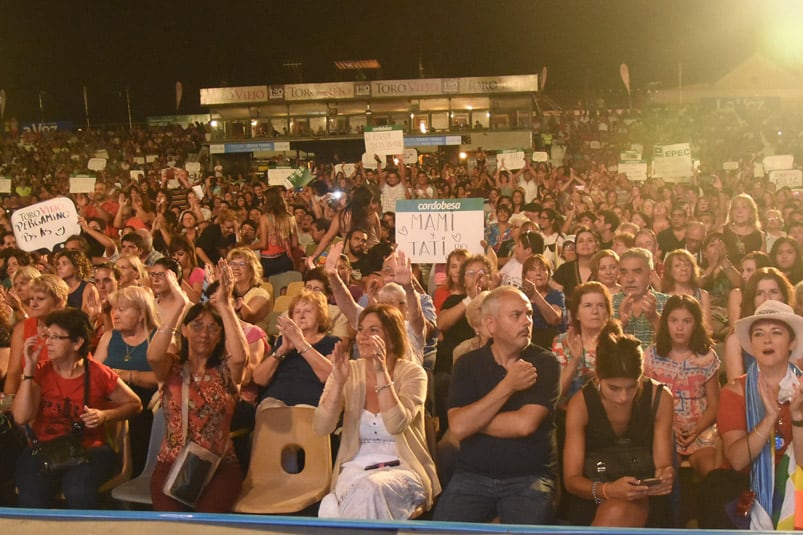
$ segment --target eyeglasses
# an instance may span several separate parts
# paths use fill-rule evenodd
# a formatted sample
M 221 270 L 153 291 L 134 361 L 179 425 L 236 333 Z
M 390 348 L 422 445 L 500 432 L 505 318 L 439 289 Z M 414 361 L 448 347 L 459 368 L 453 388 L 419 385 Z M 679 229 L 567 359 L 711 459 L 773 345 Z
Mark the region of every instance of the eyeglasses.
M 193 333 L 201 333 L 204 329 L 209 334 L 214 336 L 221 332 L 221 327 L 216 324 L 205 324 L 201 322 L 192 322 L 188 324 Z
M 473 276 L 475 275 L 479 277 L 479 276 L 483 276 L 486 274 L 485 270 L 480 269 L 478 270 L 466 270 L 465 275 L 469 276 Z
M 240 260 L 242 261 L 228 261 L 229 265 L 233 268 L 243 268 L 248 266 L 248 262 L 244 261 Z
M 44 335 L 44 338 L 51 341 L 56 340 L 64 340 L 71 339 L 71 336 L 67 335 L 57 335 L 49 333 L 48 333 Z
M 165 277 L 166 273 L 167 272 L 151 271 L 148 276 L 152 279 L 162 279 Z

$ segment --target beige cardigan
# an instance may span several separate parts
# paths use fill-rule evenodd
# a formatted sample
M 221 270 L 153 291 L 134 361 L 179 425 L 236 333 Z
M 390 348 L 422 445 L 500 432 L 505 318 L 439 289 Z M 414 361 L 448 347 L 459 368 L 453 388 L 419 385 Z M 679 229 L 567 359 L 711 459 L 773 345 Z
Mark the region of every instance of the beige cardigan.
M 429 453 L 425 436 L 424 407 L 427 385 L 426 373 L 421 366 L 405 360 L 397 360 L 393 376 L 394 388 L 401 403 L 382 413 L 382 419 L 389 433 L 394 436 L 400 459 L 420 476 L 427 499 L 427 509 L 431 508 L 434 499 L 441 491 L 435 465 Z M 341 394 L 335 391 L 335 384 L 331 376 L 327 381 L 319 404 L 314 413 L 314 429 L 317 434 L 329 434 L 335 430 L 339 417 L 345 406 L 345 413 L 340 445 L 331 484 L 331 491 L 335 489 L 340 466 L 355 457 L 359 449 L 359 423 L 365 403 L 365 360 L 360 359 L 350 361 L 351 371 Z M 325 408 L 326 400 L 339 396 L 339 401 L 330 409 Z

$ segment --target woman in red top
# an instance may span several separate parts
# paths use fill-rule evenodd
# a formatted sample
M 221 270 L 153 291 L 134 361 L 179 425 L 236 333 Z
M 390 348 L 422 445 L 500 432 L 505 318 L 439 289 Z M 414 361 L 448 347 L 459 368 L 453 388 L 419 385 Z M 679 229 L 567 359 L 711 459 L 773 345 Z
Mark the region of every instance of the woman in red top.
M 38 360 L 43 362 L 48 360 L 48 350 L 45 344 L 46 338 L 46 327 L 43 321 L 44 317 L 51 312 L 65 308 L 69 292 L 69 288 L 65 282 L 55 275 L 46 274 L 33 280 L 29 287 L 29 317 L 15 326 L 11 338 L 11 347 L 7 374 L 4 386 L 4 394 L 16 394 L 20 384 L 23 365 L 23 349 L 28 339 L 35 339 L 37 347 L 43 348 Z

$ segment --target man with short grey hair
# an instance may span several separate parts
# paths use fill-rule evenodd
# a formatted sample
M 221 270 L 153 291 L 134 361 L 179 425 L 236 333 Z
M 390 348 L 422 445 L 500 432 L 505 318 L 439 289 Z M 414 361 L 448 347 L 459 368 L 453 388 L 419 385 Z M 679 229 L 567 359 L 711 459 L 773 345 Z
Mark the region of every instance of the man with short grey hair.
M 613 305 L 615 317 L 621 321 L 623 330 L 627 334 L 632 334 L 641 341 L 642 349 L 646 350 L 654 341 L 660 321 L 660 315 L 669 296 L 663 293 L 657 292 L 650 288 L 650 276 L 653 270 L 653 260 L 652 253 L 645 249 L 637 247 L 624 252 L 620 258 L 620 277 L 621 291 L 613 296 Z

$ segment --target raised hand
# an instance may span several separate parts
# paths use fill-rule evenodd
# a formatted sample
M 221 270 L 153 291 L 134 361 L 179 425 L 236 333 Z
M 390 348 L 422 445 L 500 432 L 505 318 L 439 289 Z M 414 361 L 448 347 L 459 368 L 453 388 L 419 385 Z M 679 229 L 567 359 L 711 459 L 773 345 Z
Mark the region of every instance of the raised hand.
M 234 287 L 234 279 L 232 270 L 225 258 L 221 258 L 218 262 L 218 270 L 220 274 L 220 284 L 217 291 L 217 299 L 220 304 L 231 301 L 232 299 Z
M 341 386 L 345 384 L 350 374 L 349 356 L 346 350 L 346 344 L 341 341 L 336 343 L 331 359 L 333 364 L 332 373 L 332 377 L 336 384 Z
M 31 373 L 26 373 L 26 375 L 33 373 L 37 365 L 43 349 L 44 345 L 40 340 L 38 336 L 32 336 L 24 340 L 23 355 L 25 362 L 25 371 Z
M 339 259 L 344 247 L 344 242 L 341 241 L 331 246 L 330 250 L 326 257 L 324 268 L 326 274 L 330 276 L 337 275 L 337 267 Z
M 399 250 L 392 254 L 389 259 L 389 264 L 393 271 L 393 281 L 404 287 L 406 287 L 412 283 L 412 265 L 410 260 L 403 251 Z

